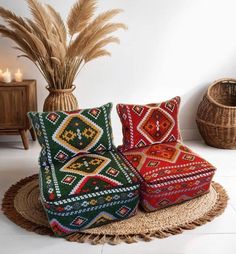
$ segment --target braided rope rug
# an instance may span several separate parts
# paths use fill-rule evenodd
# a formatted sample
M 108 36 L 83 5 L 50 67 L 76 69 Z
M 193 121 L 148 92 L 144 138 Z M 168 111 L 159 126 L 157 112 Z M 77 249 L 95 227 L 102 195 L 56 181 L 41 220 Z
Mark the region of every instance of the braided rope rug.
M 222 186 L 217 183 L 213 183 L 209 193 L 190 201 L 154 212 L 150 213 L 145 213 L 139 210 L 136 216 L 124 221 L 116 222 L 99 227 L 85 230 L 79 233 L 74 233 L 66 237 L 65 240 L 76 242 L 88 242 L 94 244 L 102 244 L 104 243 L 117 244 L 121 242 L 131 243 L 139 241 L 149 241 L 154 238 L 162 238 L 181 233 L 185 230 L 193 229 L 210 221 L 222 213 L 227 205 L 228 196 Z M 25 229 L 40 234 L 54 236 L 49 227 L 45 213 L 39 199 L 38 175 L 33 175 L 20 181 L 11 187 L 5 194 L 2 205 L 2 210 L 7 217 L 16 224 Z

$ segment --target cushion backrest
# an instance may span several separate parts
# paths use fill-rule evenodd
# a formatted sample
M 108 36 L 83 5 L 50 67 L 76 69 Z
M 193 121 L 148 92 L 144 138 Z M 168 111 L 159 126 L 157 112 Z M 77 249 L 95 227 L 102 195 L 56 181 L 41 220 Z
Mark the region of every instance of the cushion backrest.
M 180 134 L 178 122 L 178 115 L 180 103 L 180 97 L 176 97 L 172 99 L 164 102 L 153 104 L 141 105 L 119 104 L 117 106 L 117 111 L 122 124 L 123 140 L 123 144 L 118 148 L 122 151 L 145 146 L 157 143 L 162 143 L 175 141 L 180 139 Z
M 28 115 L 30 118 L 37 135 L 40 145 L 45 148 L 48 156 L 51 161 L 56 160 L 62 162 L 70 158 L 79 153 L 100 152 L 113 149 L 113 140 L 111 123 L 110 118 L 110 113 L 113 105 L 109 103 L 100 107 L 69 112 L 45 112 L 41 113 L 35 112 L 29 112 Z

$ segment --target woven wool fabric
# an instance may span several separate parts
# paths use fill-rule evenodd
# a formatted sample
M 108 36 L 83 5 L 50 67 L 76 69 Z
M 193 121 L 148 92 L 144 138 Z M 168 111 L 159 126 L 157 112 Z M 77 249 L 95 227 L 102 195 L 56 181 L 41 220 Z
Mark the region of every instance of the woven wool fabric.
M 131 243 L 139 241 L 149 241 L 156 237 L 162 238 L 181 233 L 185 230 L 190 230 L 209 222 L 222 213 L 227 205 L 228 196 L 222 186 L 216 183 L 212 183 L 209 193 L 193 200 L 188 201 L 181 204 L 157 211 L 148 214 L 138 209 L 136 216 L 129 219 L 104 225 L 100 227 L 92 228 L 66 236 L 65 239 L 69 241 L 81 243 L 102 244 L 106 243 L 113 244 L 118 244 L 122 242 Z M 2 203 L 2 210 L 9 219 L 17 225 L 29 231 L 44 235 L 52 235 L 46 216 L 38 199 L 39 195 L 38 176 L 34 175 L 23 179 L 10 187 L 5 194 Z
M 175 98 L 161 103 L 144 105 L 139 105 L 117 104 L 117 111 L 120 118 L 122 124 L 123 138 L 123 144 L 118 148 L 122 151 L 145 146 L 157 143 L 172 142 L 180 139 L 180 135 L 178 123 L 178 114 L 180 102 L 180 97 L 175 97 Z
M 146 211 L 153 211 L 168 206 L 188 200 L 203 194 L 209 191 L 211 181 L 215 171 L 215 168 L 208 162 L 196 154 L 180 142 L 169 142 L 171 143 L 160 144 L 156 144 L 141 148 L 123 152 L 124 156 L 134 169 L 137 170 L 142 178 L 140 198 L 142 205 Z
M 113 221 L 125 219 L 135 214 L 139 200 L 139 183 L 137 178 L 133 172 L 127 166 L 124 161 L 116 151 L 112 143 L 112 131 L 110 121 L 110 113 L 112 105 L 110 103 L 99 108 L 87 109 L 74 112 L 67 112 L 29 113 L 40 144 L 42 148 L 39 159 L 41 200 L 48 217 L 49 223 L 52 229 L 56 235 L 61 236 L 76 232 L 86 228 L 95 227 Z
M 40 171 L 40 185 L 42 202 L 48 217 L 49 223 L 52 229 L 56 235 L 62 236 L 88 228 L 102 225 L 113 221 L 126 219 L 135 214 L 139 200 L 139 185 L 138 180 L 135 175 L 126 165 L 121 157 L 114 151 L 109 151 L 98 154 L 80 154 L 72 158 L 67 162 L 63 164 L 59 162 L 52 164 L 49 163 L 46 154 L 42 151 L 40 159 L 41 170 Z
M 31 112 L 28 114 L 31 119 L 41 146 L 46 145 L 48 155 L 52 161 L 57 161 L 64 162 L 70 157 L 83 152 L 98 152 L 106 150 L 113 150 L 113 138 L 110 117 L 110 113 L 113 105 L 109 103 L 100 107 L 69 112 L 42 112 L 44 113 Z

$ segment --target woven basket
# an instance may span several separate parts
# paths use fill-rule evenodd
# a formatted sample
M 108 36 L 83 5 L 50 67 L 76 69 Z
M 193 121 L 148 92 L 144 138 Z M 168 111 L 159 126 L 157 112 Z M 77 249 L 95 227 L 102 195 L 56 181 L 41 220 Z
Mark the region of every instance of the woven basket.
M 198 108 L 196 121 L 201 135 L 207 144 L 214 147 L 228 149 L 236 149 L 236 79 L 222 79 L 216 81 L 209 87 L 200 104 Z

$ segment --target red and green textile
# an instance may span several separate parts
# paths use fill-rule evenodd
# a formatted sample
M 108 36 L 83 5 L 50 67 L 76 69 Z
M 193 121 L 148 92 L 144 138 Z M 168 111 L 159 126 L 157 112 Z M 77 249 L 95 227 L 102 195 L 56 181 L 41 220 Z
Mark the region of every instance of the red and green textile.
M 142 178 L 141 183 L 141 187 L 140 198 L 141 204 L 146 211 L 151 211 L 182 202 L 191 199 L 208 192 L 209 190 L 211 181 L 215 171 L 215 168 L 209 163 L 196 154 L 180 142 L 168 142 L 170 143 L 156 144 L 123 152 L 123 155 L 130 165 L 139 173 Z
M 120 118 L 122 124 L 123 138 L 123 144 L 118 148 L 122 151 L 129 150 L 129 149 L 138 148 L 153 144 L 158 143 L 172 142 L 180 139 L 180 135 L 178 123 L 178 114 L 180 102 L 180 97 L 176 97 L 172 99 L 161 103 L 144 105 L 117 104 L 117 111 Z

